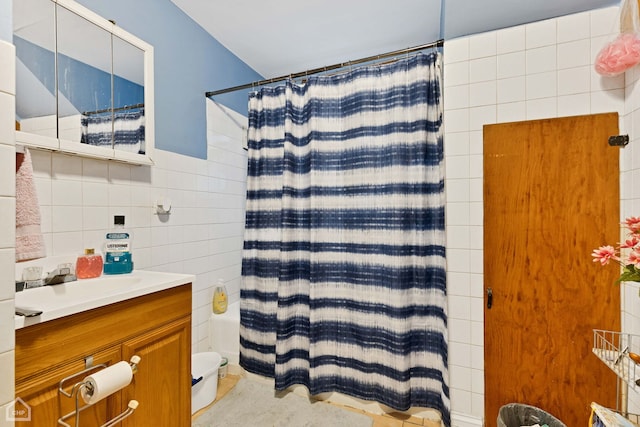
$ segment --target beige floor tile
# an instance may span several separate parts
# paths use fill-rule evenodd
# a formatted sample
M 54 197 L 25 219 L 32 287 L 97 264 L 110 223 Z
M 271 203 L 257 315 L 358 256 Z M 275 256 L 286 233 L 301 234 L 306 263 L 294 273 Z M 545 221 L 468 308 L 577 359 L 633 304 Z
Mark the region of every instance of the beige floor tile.
M 216 400 L 219 400 L 231 390 L 241 378 L 240 376 L 228 374 L 223 378 L 218 381 L 218 385 L 217 389 Z
M 403 427 L 403 420 L 396 419 L 391 417 L 368 414 L 373 420 L 373 427 Z
M 391 412 L 385 415 L 385 416 L 393 418 L 398 420 L 402 420 L 406 426 L 416 426 L 414 425 L 422 426 L 424 419 L 400 412 Z

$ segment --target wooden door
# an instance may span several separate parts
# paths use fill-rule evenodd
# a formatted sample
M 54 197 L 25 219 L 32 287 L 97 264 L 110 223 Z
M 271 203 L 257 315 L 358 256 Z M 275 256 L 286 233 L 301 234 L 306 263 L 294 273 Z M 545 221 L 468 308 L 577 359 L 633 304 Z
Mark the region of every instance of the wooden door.
M 141 360 L 131 385 L 122 391 L 124 406 L 131 400 L 136 400 L 140 403 L 133 415 L 123 421 L 123 426 L 191 427 L 191 325 L 190 316 L 151 331 L 146 334 L 123 343 L 123 356 L 127 360 L 134 355 L 140 356 Z
M 591 251 L 604 244 L 614 244 L 620 240 L 619 207 L 619 148 L 609 146 L 607 137 L 618 134 L 618 113 L 604 114 L 492 125 L 484 127 L 484 198 L 485 354 L 485 426 L 495 426 L 499 408 L 505 403 L 518 402 L 539 407 L 559 418 L 569 427 L 587 426 L 591 401 L 616 408 L 616 377 L 591 351 L 594 328 L 620 330 L 620 289 L 614 283 L 620 270 L 613 266 L 602 267 L 592 262 Z M 487 308 L 489 287 L 492 292 L 492 308 Z

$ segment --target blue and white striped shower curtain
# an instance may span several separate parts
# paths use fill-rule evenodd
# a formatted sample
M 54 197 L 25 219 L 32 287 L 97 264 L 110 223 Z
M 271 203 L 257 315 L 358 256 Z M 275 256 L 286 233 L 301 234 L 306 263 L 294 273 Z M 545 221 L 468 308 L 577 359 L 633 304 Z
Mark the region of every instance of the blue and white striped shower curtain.
M 449 406 L 445 263 L 441 56 L 436 52 L 414 56 L 391 64 L 364 67 L 334 76 L 314 76 L 301 86 L 291 82 L 275 88 L 263 88 L 249 97 L 249 154 L 245 235 L 241 297 L 241 365 L 249 371 L 274 378 L 279 391 L 295 384 L 305 384 L 311 394 L 332 391 L 379 402 L 401 411 L 415 406 L 440 410 L 445 426 L 450 424 Z

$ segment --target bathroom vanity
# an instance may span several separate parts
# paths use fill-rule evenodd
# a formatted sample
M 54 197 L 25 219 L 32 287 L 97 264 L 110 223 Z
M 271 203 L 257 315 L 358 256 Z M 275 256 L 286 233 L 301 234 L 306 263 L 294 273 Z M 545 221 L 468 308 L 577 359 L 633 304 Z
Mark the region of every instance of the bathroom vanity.
M 122 275 L 125 286 L 117 284 L 116 277 L 83 280 L 79 282 L 47 287 L 42 292 L 55 292 L 60 285 L 61 302 L 48 305 L 34 292 L 31 299 L 27 294 L 39 288 L 16 293 L 16 305 L 27 303 L 30 298 L 32 308 L 39 304 L 44 313 L 38 318 L 16 318 L 15 376 L 16 396 L 16 409 L 28 410 L 19 425 L 53 427 L 61 417 L 74 411 L 76 406 L 75 399 L 65 396 L 59 389 L 62 380 L 98 364 L 112 365 L 122 360 L 129 361 L 135 354 L 141 359 L 129 385 L 80 412 L 78 427 L 100 426 L 125 411 L 129 402 L 133 399 L 140 404 L 131 415 L 122 421 L 122 426 L 191 426 L 191 288 L 192 276 L 134 271 L 133 275 Z M 84 373 L 65 381 L 63 389 L 70 390 L 74 383 L 81 382 L 88 373 Z M 75 416 L 65 421 L 75 427 Z M 101 280 L 106 290 L 101 296 Z M 55 300 L 58 295 L 50 295 L 48 299 Z M 70 306 L 70 313 L 62 306 Z M 79 397 L 80 407 L 85 402 Z M 109 290 L 110 284 L 118 290 Z M 142 274 L 143 278 L 136 278 L 136 274 Z

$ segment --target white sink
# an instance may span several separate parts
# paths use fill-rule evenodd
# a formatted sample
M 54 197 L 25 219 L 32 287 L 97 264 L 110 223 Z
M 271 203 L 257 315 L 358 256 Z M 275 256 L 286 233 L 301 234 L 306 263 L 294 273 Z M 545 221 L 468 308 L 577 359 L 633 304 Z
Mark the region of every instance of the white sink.
M 33 310 L 42 311 L 41 315 L 34 317 L 15 316 L 15 325 L 16 329 L 43 322 L 144 295 L 188 283 L 192 283 L 196 278 L 192 275 L 135 270 L 131 273 L 120 275 L 106 275 L 98 278 L 79 280 L 56 285 L 24 290 L 15 294 L 15 306 Z
M 114 277 L 85 280 L 81 280 L 50 286 L 44 286 L 16 293 L 15 304 L 18 307 L 30 308 L 44 310 L 50 309 L 71 303 L 76 303 L 87 300 L 114 294 L 131 288 L 140 283 L 142 279 L 139 277 L 126 277 L 118 278 Z

